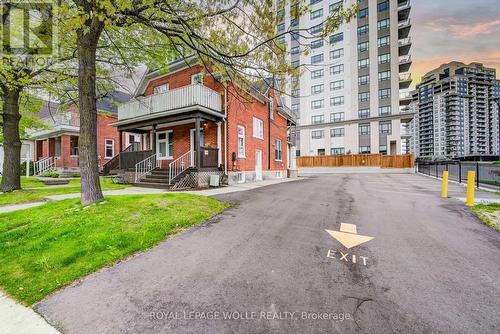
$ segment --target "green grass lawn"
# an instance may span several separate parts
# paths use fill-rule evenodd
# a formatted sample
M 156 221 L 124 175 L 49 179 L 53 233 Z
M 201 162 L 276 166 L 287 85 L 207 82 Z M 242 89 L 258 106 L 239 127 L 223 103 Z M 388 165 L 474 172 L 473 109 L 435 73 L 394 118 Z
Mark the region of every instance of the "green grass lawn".
M 473 206 L 472 211 L 487 225 L 494 229 L 498 232 L 500 232 L 500 203 L 490 203 L 488 204 L 479 204 Z
M 35 177 L 31 177 L 21 176 L 21 187 L 24 188 L 29 188 L 42 187 L 46 186 L 39 178 Z M 80 180 L 79 178 L 75 178 L 70 180 L 69 185 L 80 185 Z M 0 177 L 0 182 L 1 184 L 2 177 Z
M 104 202 L 84 207 L 75 199 L 51 202 L 34 208 L 0 215 L 0 286 L 18 300 L 28 305 L 39 301 L 55 290 L 72 282 L 77 279 L 138 251 L 148 249 L 167 237 L 178 232 L 182 229 L 202 222 L 227 208 L 228 204 L 207 197 L 185 194 L 163 194 L 159 195 L 140 195 L 108 196 Z
M 0 193 L 0 206 L 5 205 L 37 201 L 42 200 L 45 196 L 67 194 L 80 192 L 80 180 L 78 179 L 66 187 L 59 187 L 32 189 L 24 189 L 6 193 Z M 103 190 L 114 190 L 129 187 L 129 185 L 111 183 L 113 182 L 107 178 L 101 178 L 101 186 Z

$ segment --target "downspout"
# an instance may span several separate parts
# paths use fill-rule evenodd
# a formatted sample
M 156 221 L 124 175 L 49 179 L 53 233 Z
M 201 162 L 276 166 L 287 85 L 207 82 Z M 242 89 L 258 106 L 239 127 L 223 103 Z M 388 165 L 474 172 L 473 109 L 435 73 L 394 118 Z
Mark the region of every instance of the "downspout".
M 228 176 L 227 161 L 227 132 L 228 128 L 227 123 L 227 88 L 224 88 L 224 116 L 223 120 L 224 124 L 224 175 Z
M 273 101 L 272 106 L 274 110 L 274 107 L 274 100 L 273 96 L 270 96 L 267 103 L 268 103 L 268 170 L 271 170 L 271 113 L 275 113 L 273 112 L 275 111 L 270 109 L 271 107 L 270 99 L 271 100 L 272 98 Z

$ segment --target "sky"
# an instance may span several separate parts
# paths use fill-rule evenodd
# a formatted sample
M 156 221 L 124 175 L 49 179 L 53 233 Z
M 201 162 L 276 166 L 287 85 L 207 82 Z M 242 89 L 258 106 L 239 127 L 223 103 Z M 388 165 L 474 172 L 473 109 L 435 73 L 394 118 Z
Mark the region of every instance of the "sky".
M 415 83 L 419 82 L 422 75 L 442 64 L 452 61 L 460 61 L 465 63 L 478 62 L 497 69 L 497 78 L 500 77 L 500 0 L 412 0 L 412 7 L 410 16 L 412 21 L 412 29 L 410 33 L 413 43 L 410 53 L 413 60 L 411 71 Z

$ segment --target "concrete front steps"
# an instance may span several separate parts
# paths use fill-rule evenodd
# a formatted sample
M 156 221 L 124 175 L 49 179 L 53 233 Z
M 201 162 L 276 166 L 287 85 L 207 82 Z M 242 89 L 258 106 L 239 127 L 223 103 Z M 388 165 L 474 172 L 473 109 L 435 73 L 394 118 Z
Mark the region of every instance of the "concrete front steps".
M 171 184 L 169 184 L 168 176 L 169 170 L 165 168 L 159 168 L 154 170 L 143 178 L 138 182 L 133 185 L 140 187 L 163 189 L 171 189 L 178 181 L 182 179 L 183 176 L 191 172 L 192 168 L 186 170 L 172 180 Z

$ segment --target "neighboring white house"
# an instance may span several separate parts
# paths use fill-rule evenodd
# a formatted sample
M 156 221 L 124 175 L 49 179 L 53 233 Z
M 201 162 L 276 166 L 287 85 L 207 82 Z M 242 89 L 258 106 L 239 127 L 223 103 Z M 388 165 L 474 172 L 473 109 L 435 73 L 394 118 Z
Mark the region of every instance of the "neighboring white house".
M 28 140 L 22 140 L 21 155 L 21 162 L 25 161 L 29 156 L 30 162 L 31 163 L 33 163 L 34 151 L 34 141 Z M 3 171 L 4 155 L 4 149 L 3 144 L 0 144 L 0 173 L 4 172 Z

